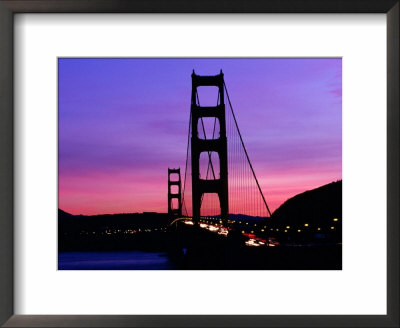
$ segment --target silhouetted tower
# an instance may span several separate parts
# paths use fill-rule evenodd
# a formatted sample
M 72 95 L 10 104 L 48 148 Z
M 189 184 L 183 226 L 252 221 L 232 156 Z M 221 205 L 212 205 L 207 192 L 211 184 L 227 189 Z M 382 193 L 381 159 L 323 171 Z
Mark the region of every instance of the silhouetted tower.
M 179 217 L 182 215 L 181 191 L 181 181 L 180 168 L 176 169 L 172 169 L 168 168 L 168 214 L 172 216 Z M 178 203 L 177 208 L 173 208 L 172 203 L 173 198 L 174 199 L 178 199 Z M 176 185 L 178 187 L 178 191 L 174 193 L 172 192 L 171 187 Z M 178 175 L 178 180 L 174 179 L 175 180 L 171 180 L 171 175 Z
M 217 193 L 220 200 L 221 218 L 225 224 L 228 217 L 228 183 L 227 160 L 227 143 L 225 117 L 224 88 L 224 82 L 222 70 L 220 74 L 215 76 L 198 76 L 193 70 L 192 78 L 191 115 L 191 128 L 192 132 L 191 143 L 192 177 L 192 198 L 193 220 L 195 223 L 199 223 L 202 195 L 206 193 Z M 203 152 L 217 152 L 219 156 L 219 168 L 220 176 L 210 180 L 200 179 L 200 154 Z M 220 131 L 220 135 L 213 139 L 200 139 L 198 131 L 198 121 L 204 117 L 214 117 L 219 121 Z M 219 95 L 219 103 L 214 107 L 208 107 L 200 106 L 196 100 L 198 99 L 197 88 L 202 86 L 209 87 L 217 87 Z

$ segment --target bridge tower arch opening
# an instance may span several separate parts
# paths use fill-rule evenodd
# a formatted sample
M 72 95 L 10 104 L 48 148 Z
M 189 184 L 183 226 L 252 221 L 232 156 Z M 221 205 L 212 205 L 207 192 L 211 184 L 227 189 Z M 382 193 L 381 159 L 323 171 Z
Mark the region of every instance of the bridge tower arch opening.
M 180 168 L 176 169 L 172 169 L 168 168 L 168 212 L 169 216 L 174 217 L 178 217 L 182 216 L 182 212 L 181 191 L 181 181 Z
M 219 75 L 211 76 L 204 76 L 196 75 L 193 70 L 192 77 L 191 112 L 191 129 L 192 133 L 191 138 L 192 192 L 192 200 L 193 220 L 196 225 L 199 221 L 203 195 L 207 193 L 216 193 L 219 199 L 221 219 L 226 225 L 228 218 L 228 186 L 227 145 L 224 94 L 224 79 L 222 69 Z M 209 155 L 212 152 L 217 152 L 219 157 L 219 168 L 216 168 L 220 175 L 209 179 L 203 179 L 200 175 L 200 154 L 206 151 Z M 216 106 L 201 106 L 198 91 L 198 87 L 217 87 L 218 91 L 218 100 Z M 209 117 L 214 118 L 219 122 L 219 133 L 213 138 L 205 138 L 200 135 L 205 131 L 199 131 L 199 120 Z

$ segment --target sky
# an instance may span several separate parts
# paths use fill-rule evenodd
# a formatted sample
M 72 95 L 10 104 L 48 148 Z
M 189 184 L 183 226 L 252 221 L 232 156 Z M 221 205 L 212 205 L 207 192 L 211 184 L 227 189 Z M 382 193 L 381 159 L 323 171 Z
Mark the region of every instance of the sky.
M 191 88 L 191 75 L 193 68 L 198 75 L 217 75 L 222 68 L 225 81 L 243 139 L 262 190 L 272 212 L 287 199 L 299 193 L 342 179 L 342 59 L 334 58 L 317 59 L 241 58 L 234 59 L 136 58 L 60 58 L 58 62 L 59 176 L 59 208 L 72 214 L 92 215 L 109 213 L 156 212 L 167 212 L 167 169 L 180 167 L 183 176 L 185 165 L 190 108 Z M 206 101 L 212 96 L 205 94 Z

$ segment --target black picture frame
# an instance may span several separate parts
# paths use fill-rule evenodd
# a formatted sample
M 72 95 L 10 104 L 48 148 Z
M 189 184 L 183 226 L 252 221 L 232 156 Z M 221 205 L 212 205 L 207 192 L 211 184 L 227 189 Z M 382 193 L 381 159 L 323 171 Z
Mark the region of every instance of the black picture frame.
M 399 45 L 399 0 L 205 0 L 199 1 L 177 0 L 48 0 L 0 0 L 0 323 L 6 327 L 203 327 L 399 327 L 399 165 Z M 13 39 L 14 17 L 15 13 L 385 13 L 387 17 L 387 249 L 387 315 L 240 315 L 236 316 L 222 315 L 193 315 L 103 315 L 14 315 L 13 280 L 13 232 L 14 206 L 13 199 L 14 189 L 13 132 Z

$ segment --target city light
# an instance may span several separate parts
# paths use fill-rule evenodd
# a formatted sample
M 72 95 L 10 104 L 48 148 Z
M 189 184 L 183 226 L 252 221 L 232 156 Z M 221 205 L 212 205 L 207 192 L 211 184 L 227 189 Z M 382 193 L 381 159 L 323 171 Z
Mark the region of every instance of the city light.
M 246 246 L 260 246 L 260 244 L 254 239 L 249 239 L 249 240 L 245 242 Z
M 307 223 L 305 223 L 304 226 L 307 227 L 310 225 Z
M 336 218 L 334 218 L 333 221 L 335 221 L 335 222 L 339 220 Z
M 227 236 L 229 232 L 228 231 L 227 229 L 220 229 L 218 232 L 219 235 L 222 235 Z
M 195 224 L 191 221 L 185 221 L 183 222 L 187 225 L 193 225 Z

